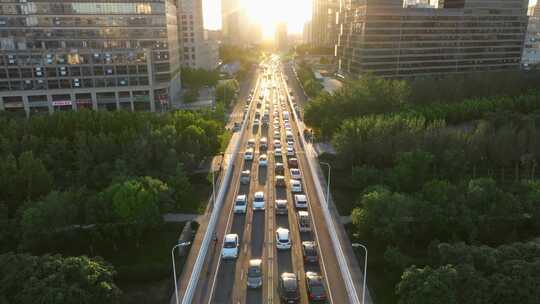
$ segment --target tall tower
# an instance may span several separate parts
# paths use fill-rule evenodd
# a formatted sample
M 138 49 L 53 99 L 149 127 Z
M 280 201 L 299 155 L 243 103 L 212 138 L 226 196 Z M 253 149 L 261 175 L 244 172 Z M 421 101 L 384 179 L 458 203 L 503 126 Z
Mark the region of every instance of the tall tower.
M 279 22 L 276 28 L 275 37 L 275 42 L 277 51 L 283 52 L 288 50 L 288 37 L 287 24 L 284 22 Z

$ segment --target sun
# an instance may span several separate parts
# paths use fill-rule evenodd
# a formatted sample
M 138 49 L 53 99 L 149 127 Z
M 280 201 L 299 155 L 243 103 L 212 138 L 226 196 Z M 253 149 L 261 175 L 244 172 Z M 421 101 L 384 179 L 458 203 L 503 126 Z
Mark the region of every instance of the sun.
M 241 0 L 241 4 L 252 21 L 261 25 L 264 38 L 268 39 L 273 38 L 276 27 L 279 22 L 286 22 L 290 33 L 301 33 L 304 23 L 311 18 L 311 0 L 274 0 L 270 1 L 266 0 Z

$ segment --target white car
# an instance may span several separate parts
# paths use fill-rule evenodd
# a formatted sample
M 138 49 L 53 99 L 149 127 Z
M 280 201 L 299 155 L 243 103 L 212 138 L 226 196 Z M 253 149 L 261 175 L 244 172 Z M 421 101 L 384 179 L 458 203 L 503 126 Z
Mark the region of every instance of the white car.
M 296 208 L 301 209 L 306 209 L 308 208 L 308 204 L 306 195 L 302 194 L 295 194 L 294 196 L 295 206 Z
M 282 152 L 281 148 L 276 148 L 274 151 L 274 153 L 276 157 L 280 157 L 282 156 Z
M 289 140 L 288 138 L 287 142 L 287 146 L 290 147 L 294 147 L 294 141 L 293 140 Z
M 290 170 L 291 178 L 298 180 L 300 180 L 302 178 L 301 175 L 301 171 L 297 168 L 291 168 Z
M 234 259 L 238 257 L 239 245 L 239 239 L 238 234 L 227 234 L 224 239 L 222 252 L 221 257 L 222 255 L 222 259 Z
M 302 192 L 302 186 L 300 181 L 295 179 L 291 179 L 290 181 L 291 191 L 294 193 L 298 193 Z
M 273 144 L 274 148 L 281 148 L 281 141 L 279 140 L 274 140 Z
M 274 131 L 274 135 L 273 138 L 276 139 L 280 139 L 281 137 L 281 135 L 279 131 Z
M 253 123 L 253 126 L 254 128 L 259 127 L 260 124 L 260 120 L 259 119 L 255 119 Z
M 268 161 L 267 156 L 266 154 L 263 154 L 259 156 L 259 166 L 261 166 L 266 167 L 268 165 Z
M 287 149 L 287 156 L 295 156 L 295 152 L 294 147 L 288 146 Z
M 263 192 L 257 192 L 254 194 L 253 205 L 253 210 L 263 210 L 265 209 L 265 205 L 264 194 Z
M 247 209 L 247 196 L 244 194 L 240 195 L 237 195 L 234 206 L 234 213 L 246 213 Z
M 289 230 L 285 228 L 279 227 L 276 231 L 276 246 L 278 250 L 286 250 L 291 248 L 292 243 L 290 238 L 290 234 Z
M 254 156 L 254 152 L 252 148 L 247 149 L 244 153 L 244 160 L 249 161 L 253 160 Z

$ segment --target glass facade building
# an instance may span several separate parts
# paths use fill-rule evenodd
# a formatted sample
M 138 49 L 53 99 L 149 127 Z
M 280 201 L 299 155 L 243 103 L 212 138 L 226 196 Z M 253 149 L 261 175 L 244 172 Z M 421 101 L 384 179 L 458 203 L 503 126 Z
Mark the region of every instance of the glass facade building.
M 369 73 L 384 77 L 400 78 L 414 76 L 479 71 L 519 69 L 527 23 L 527 0 L 439 0 L 434 7 L 407 7 L 402 0 L 348 0 L 343 3 L 340 24 L 340 32 L 337 50 L 340 71 L 345 74 L 354 75 Z
M 180 94 L 180 64 L 178 52 L 177 16 L 175 0 L 80 0 L 76 1 L 56 0 L 0 0 L 0 110 L 23 112 L 30 115 L 61 110 L 74 110 L 85 108 L 98 110 L 161 111 Z

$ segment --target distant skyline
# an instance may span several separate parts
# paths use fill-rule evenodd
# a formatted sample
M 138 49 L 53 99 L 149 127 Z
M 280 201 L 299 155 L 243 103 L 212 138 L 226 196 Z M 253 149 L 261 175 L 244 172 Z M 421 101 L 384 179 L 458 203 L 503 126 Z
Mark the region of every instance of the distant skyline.
M 289 32 L 294 33 L 301 33 L 305 22 L 311 19 L 311 12 L 312 0 L 240 0 L 241 5 L 246 9 L 251 19 L 261 23 L 263 29 L 263 33 L 266 38 L 272 38 L 277 23 L 283 21 L 287 23 Z M 203 0 L 204 21 L 206 29 L 215 30 L 221 28 L 221 0 Z
M 267 17 L 265 21 L 267 22 L 265 36 L 272 36 L 275 25 L 279 21 L 283 20 L 287 22 L 290 33 L 301 33 L 305 22 L 311 19 L 311 6 L 312 0 L 275 0 L 271 1 L 265 0 L 240 0 L 241 2 L 248 3 L 248 7 L 251 8 L 251 15 L 256 14 L 255 18 L 259 18 L 263 16 Z M 205 29 L 213 30 L 217 30 L 221 29 L 221 0 L 203 0 L 204 22 Z M 280 2 L 284 6 L 290 6 L 287 10 L 279 9 Z M 536 5 L 537 0 L 529 0 L 529 6 Z M 277 12 L 280 16 L 268 16 L 272 12 Z M 267 10 L 269 2 L 272 9 Z M 267 32 L 272 29 L 271 33 Z

